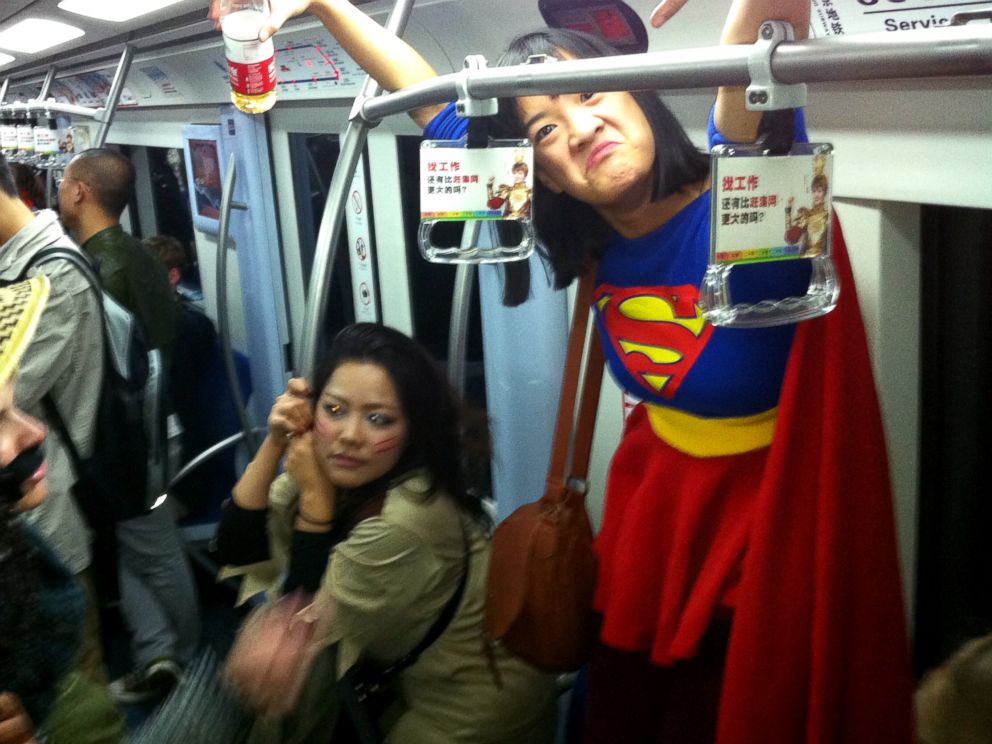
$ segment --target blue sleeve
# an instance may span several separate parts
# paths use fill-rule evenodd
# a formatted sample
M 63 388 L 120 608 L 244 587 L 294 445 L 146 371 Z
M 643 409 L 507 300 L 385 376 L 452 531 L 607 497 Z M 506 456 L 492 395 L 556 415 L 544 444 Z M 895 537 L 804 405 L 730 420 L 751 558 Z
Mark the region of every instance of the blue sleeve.
M 455 109 L 455 103 L 451 102 L 427 124 L 424 130 L 424 135 L 426 139 L 447 140 L 458 140 L 465 136 L 467 131 L 467 119 L 458 116 Z
M 708 123 L 708 141 L 710 150 L 716 145 L 737 144 L 718 131 L 715 124 L 715 106 L 710 111 Z M 796 142 L 809 142 L 808 135 L 806 130 L 804 113 L 804 109 L 796 109 L 794 129 Z

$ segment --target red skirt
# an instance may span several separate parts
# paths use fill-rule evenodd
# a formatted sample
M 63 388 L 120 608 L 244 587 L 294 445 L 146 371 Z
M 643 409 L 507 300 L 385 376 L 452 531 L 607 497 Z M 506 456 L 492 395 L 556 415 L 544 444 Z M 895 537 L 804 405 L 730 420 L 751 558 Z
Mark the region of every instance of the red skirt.
M 693 457 L 672 447 L 654 434 L 642 403 L 630 414 L 623 439 L 611 464 L 602 529 L 597 537 L 596 550 L 600 567 L 595 606 L 605 616 L 601 637 L 608 646 L 625 651 L 647 651 L 653 663 L 664 666 L 692 657 L 717 607 L 734 607 L 757 494 L 768 452 L 767 448 L 740 454 L 715 457 Z

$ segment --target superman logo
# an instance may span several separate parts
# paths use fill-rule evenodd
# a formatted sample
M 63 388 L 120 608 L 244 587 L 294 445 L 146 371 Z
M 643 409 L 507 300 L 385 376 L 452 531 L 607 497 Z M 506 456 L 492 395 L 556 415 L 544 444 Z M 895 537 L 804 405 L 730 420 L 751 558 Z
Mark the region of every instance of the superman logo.
M 619 287 L 603 284 L 595 291 L 594 302 L 610 339 L 617 358 L 633 379 L 645 387 L 653 395 L 671 399 L 698 358 L 712 334 L 713 326 L 706 322 L 698 303 L 698 288 L 689 284 L 672 287 Z

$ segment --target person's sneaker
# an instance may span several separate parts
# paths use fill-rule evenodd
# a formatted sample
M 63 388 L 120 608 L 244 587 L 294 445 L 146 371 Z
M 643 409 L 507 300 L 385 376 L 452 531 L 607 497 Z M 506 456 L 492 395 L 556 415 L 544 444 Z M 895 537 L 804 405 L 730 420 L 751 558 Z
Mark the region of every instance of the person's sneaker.
M 167 658 L 155 659 L 145 666 L 137 668 L 110 683 L 109 690 L 112 697 L 121 704 L 132 704 L 146 702 L 162 698 L 169 694 L 182 678 L 182 668 L 174 660 Z

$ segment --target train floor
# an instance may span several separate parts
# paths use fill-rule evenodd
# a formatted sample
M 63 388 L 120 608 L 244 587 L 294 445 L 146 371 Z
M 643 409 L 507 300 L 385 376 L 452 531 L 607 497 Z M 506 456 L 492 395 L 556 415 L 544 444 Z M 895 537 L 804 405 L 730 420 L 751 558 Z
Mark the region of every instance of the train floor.
M 192 563 L 200 603 L 201 631 L 199 654 L 211 649 L 218 658 L 224 658 L 233 642 L 237 630 L 248 609 L 234 607 L 237 589 L 231 584 L 217 582 L 214 574 L 195 559 Z M 128 635 L 120 614 L 113 607 L 103 610 L 101 618 L 107 668 L 111 679 L 116 679 L 133 668 Z M 121 706 L 127 719 L 129 729 L 133 731 L 153 714 L 162 701 Z

